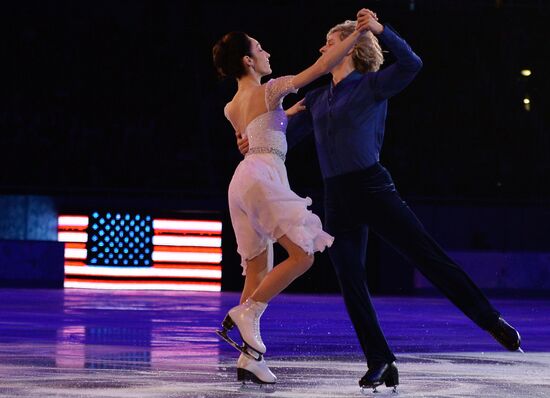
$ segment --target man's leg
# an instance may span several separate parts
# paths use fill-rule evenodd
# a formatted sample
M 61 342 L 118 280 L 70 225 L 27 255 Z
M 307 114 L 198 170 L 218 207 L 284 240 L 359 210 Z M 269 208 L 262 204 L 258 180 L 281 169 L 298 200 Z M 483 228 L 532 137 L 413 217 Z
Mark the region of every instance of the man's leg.
M 396 191 L 371 195 L 367 203 L 369 223 L 372 230 L 396 249 L 416 266 L 424 276 L 440 290 L 460 309 L 473 321 L 483 329 L 493 328 L 500 314 L 490 303 L 486 297 L 470 278 L 443 250 L 428 233 L 409 207 L 400 197 Z
M 347 310 L 370 368 L 381 363 L 390 363 L 394 361 L 395 357 L 388 345 L 380 326 L 370 296 L 367 285 L 365 264 L 368 230 L 367 226 L 359 226 L 343 229 L 332 228 L 327 224 L 328 232 L 335 236 L 335 240 L 332 246 L 328 251 L 333 265 L 337 275 Z

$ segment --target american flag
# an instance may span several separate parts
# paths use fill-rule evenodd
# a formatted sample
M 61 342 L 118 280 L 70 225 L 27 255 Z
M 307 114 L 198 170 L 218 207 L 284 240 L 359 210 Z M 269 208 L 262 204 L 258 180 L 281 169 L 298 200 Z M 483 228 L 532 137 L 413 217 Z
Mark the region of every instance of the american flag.
M 59 215 L 58 220 L 58 241 L 65 242 L 65 287 L 75 288 L 158 290 L 221 291 L 221 272 L 222 250 L 221 240 L 222 224 L 220 220 L 198 220 L 155 218 L 149 215 L 111 212 L 94 212 L 88 215 L 76 214 Z

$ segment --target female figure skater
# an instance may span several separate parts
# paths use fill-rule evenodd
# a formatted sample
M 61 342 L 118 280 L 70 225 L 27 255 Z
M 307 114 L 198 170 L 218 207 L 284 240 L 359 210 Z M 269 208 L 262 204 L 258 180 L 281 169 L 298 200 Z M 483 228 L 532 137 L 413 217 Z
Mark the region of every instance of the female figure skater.
M 290 189 L 284 163 L 287 147 L 285 133 L 287 122 L 287 115 L 281 106 L 283 98 L 328 72 L 343 59 L 366 29 L 371 15 L 365 15 L 358 19 L 355 31 L 322 55 L 313 65 L 296 75 L 277 78 L 262 84 L 261 78 L 272 73 L 269 62 L 270 54 L 263 50 L 258 41 L 241 32 L 231 32 L 222 37 L 213 48 L 213 60 L 220 77 L 232 77 L 237 80 L 238 88 L 234 98 L 226 105 L 224 112 L 234 129 L 237 136 L 248 136 L 249 148 L 246 158 L 237 166 L 228 190 L 230 214 L 238 245 L 238 251 L 242 259 L 243 273 L 246 277 L 240 304 L 229 311 L 222 324 L 223 328 L 218 334 L 242 352 L 237 363 L 239 381 L 249 380 L 263 384 L 274 384 L 277 378 L 268 368 L 263 358 L 266 348 L 260 335 L 259 320 L 269 301 L 310 268 L 313 262 L 313 253 L 331 245 L 334 239 L 322 229 L 320 219 L 306 208 L 312 203 L 309 198 L 301 198 Z M 272 268 L 271 245 L 275 240 L 288 252 L 288 258 Z M 241 348 L 226 334 L 236 324 L 244 343 Z

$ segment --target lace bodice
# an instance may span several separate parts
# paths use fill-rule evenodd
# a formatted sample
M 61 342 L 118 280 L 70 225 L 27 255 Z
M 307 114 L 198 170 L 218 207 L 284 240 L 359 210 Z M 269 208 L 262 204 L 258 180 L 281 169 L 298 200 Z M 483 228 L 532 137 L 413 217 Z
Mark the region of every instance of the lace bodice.
M 287 152 L 287 144 L 285 134 L 288 121 L 285 113 L 282 107 L 282 101 L 287 94 L 297 92 L 292 83 L 293 76 L 285 76 L 279 78 L 273 79 L 267 82 L 265 88 L 265 98 L 266 106 L 268 111 L 260 115 L 251 121 L 247 126 L 243 134 L 247 136 L 249 141 L 249 149 L 247 155 L 263 153 L 271 153 L 284 160 Z

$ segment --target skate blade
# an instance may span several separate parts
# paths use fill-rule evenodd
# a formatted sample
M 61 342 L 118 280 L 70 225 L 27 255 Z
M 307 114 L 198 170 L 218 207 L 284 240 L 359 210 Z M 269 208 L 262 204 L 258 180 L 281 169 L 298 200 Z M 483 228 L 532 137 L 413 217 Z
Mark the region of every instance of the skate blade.
M 360 387 L 360 392 L 361 390 L 362 395 L 370 395 L 372 394 L 377 395 L 381 392 L 378 388 L 384 383 L 375 386 L 365 387 Z M 399 393 L 397 389 L 397 386 L 391 386 L 392 390 L 391 389 L 392 396 L 399 395 Z
M 276 392 L 276 384 L 254 383 L 256 382 L 249 381 L 247 382 L 243 381 L 239 387 L 240 392 L 249 392 L 270 394 Z
M 249 352 L 246 345 L 240 345 L 226 334 L 228 333 L 225 331 L 216 330 L 215 333 L 220 337 L 226 342 L 237 350 L 245 355 L 249 358 L 257 361 L 261 361 L 262 360 L 262 356 L 260 353 L 258 357 L 256 357 Z
M 264 355 L 251 347 L 244 342 L 241 346 L 237 342 L 227 335 L 227 330 L 216 330 L 215 333 L 225 341 L 240 352 L 247 356 L 247 357 L 256 361 L 261 361 Z M 252 354 L 258 355 L 256 356 Z

